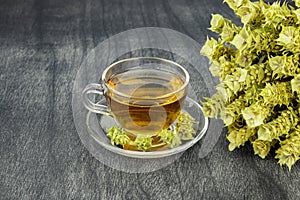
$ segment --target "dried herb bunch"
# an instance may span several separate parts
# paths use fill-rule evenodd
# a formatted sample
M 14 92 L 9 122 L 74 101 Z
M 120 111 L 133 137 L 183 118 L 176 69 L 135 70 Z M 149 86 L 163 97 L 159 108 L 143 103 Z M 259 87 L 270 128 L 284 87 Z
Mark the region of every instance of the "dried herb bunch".
M 212 118 L 221 118 L 228 129 L 229 150 L 232 151 L 250 141 L 256 154 L 264 159 L 274 147 L 276 156 L 280 165 L 287 165 L 290 170 L 300 157 L 300 124 L 299 120 L 300 114 L 300 50 L 300 0 L 294 0 L 295 7 L 285 2 L 276 2 L 269 4 L 263 1 L 237 0 L 224 0 L 240 19 L 243 25 L 239 26 L 219 14 L 212 15 L 210 30 L 219 34 L 218 39 L 208 38 L 200 53 L 210 59 L 210 70 L 213 76 L 219 77 L 220 82 L 216 87 L 217 92 L 203 103 L 205 115 Z

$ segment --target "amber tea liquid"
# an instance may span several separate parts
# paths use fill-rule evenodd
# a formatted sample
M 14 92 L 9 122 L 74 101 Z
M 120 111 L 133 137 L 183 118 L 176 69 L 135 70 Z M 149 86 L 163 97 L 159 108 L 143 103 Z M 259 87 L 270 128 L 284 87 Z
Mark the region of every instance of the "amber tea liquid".
M 176 119 L 178 117 L 186 95 L 186 90 L 182 90 L 171 95 L 169 94 L 177 90 L 183 85 L 184 81 L 179 76 L 169 72 L 153 69 L 140 69 L 136 68 L 113 76 L 107 81 L 111 88 L 127 96 L 126 98 L 122 95 L 118 95 L 117 92 L 113 92 L 108 91 L 108 95 L 106 95 L 107 100 L 110 105 L 111 110 L 119 124 L 124 128 L 126 132 L 136 135 L 142 134 L 143 135 L 154 135 L 158 132 L 169 127 Z

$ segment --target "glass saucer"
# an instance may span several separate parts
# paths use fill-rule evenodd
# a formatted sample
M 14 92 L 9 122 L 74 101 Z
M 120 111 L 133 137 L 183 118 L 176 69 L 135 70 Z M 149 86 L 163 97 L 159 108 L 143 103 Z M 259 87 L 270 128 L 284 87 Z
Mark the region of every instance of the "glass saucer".
M 182 152 L 186 150 L 192 146 L 202 138 L 205 134 L 207 130 L 208 126 L 208 118 L 203 115 L 202 108 L 197 102 L 188 97 L 187 97 L 184 104 L 182 111 L 188 113 L 199 123 L 194 125 L 193 127 L 196 132 L 194 139 L 186 141 L 182 140 L 182 144 L 174 148 L 168 149 L 145 152 L 128 150 L 123 149 L 112 145 L 109 138 L 106 135 L 106 130 L 114 126 L 119 126 L 113 118 L 105 115 L 101 115 L 90 112 L 87 113 L 86 120 L 87 130 L 91 137 L 100 145 L 106 149 L 117 154 L 129 157 L 138 158 L 160 158 L 170 156 Z M 106 104 L 104 99 L 98 102 L 100 104 Z

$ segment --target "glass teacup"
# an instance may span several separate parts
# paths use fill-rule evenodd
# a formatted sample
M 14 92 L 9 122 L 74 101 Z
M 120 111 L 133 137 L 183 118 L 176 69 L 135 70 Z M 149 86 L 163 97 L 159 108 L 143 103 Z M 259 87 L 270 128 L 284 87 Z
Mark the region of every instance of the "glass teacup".
M 107 115 L 113 117 L 118 124 L 125 130 L 125 132 L 134 136 L 141 135 L 149 135 L 154 136 L 159 132 L 170 127 L 174 122 L 180 113 L 187 94 L 189 79 L 189 74 L 182 66 L 172 61 L 155 57 L 138 57 L 121 60 L 113 64 L 106 68 L 102 75 L 101 84 L 93 83 L 87 85 L 83 92 L 83 102 L 86 108 L 92 112 Z M 100 105 L 90 100 L 88 95 L 92 93 L 105 96 L 107 105 Z

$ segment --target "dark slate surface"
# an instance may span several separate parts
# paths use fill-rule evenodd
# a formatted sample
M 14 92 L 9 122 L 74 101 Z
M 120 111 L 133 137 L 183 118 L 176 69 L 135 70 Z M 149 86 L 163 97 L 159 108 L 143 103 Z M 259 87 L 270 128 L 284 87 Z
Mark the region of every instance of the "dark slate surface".
M 166 1 L 132 0 L 29 0 L 0 0 L 0 159 L 0 199 L 300 199 L 300 162 L 290 172 L 285 168 L 281 168 L 272 157 L 262 160 L 253 154 L 251 147 L 247 146 L 232 153 L 227 150 L 226 129 L 212 152 L 204 159 L 197 159 L 197 145 L 190 149 L 178 160 L 166 168 L 151 173 L 139 174 L 129 174 L 106 167 L 90 155 L 79 139 L 73 121 L 71 104 L 72 88 L 76 73 L 84 56 L 100 42 L 115 34 L 128 29 L 147 26 L 152 26 L 170 28 L 186 34 L 202 44 L 207 34 L 212 34 L 207 31 L 211 13 L 220 13 L 234 20 L 234 15 L 221 0 L 172 0 Z

